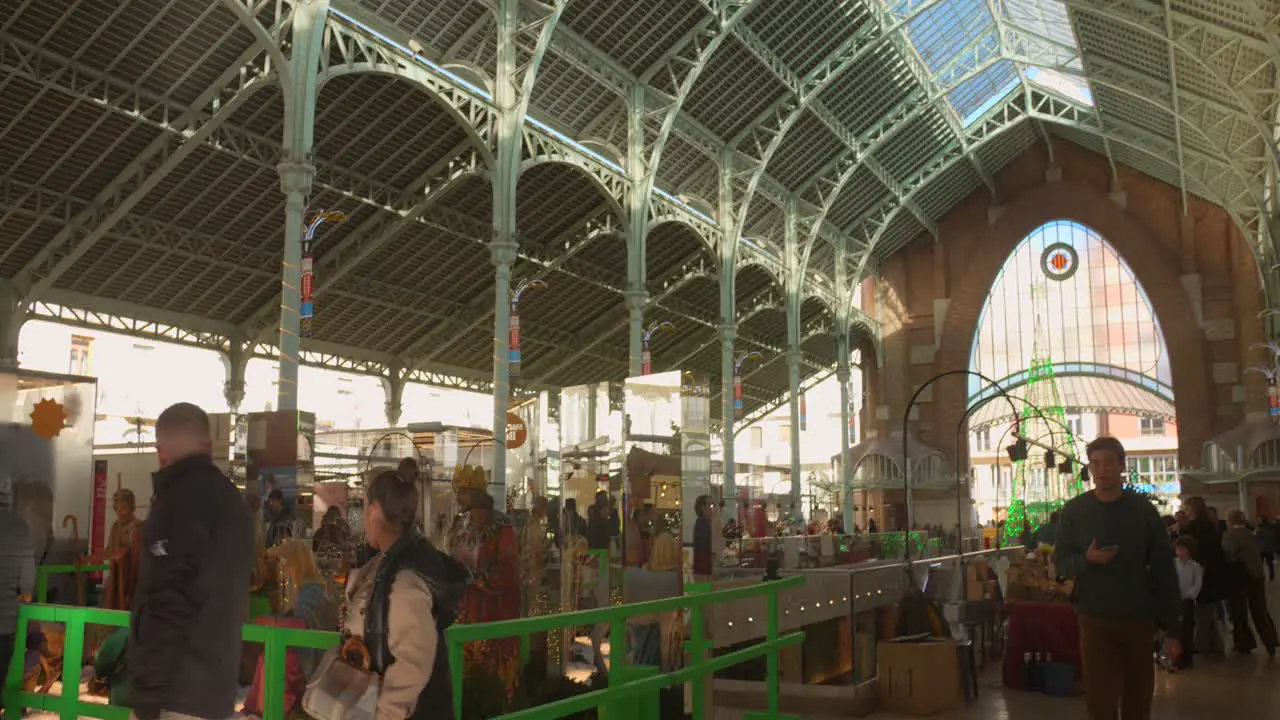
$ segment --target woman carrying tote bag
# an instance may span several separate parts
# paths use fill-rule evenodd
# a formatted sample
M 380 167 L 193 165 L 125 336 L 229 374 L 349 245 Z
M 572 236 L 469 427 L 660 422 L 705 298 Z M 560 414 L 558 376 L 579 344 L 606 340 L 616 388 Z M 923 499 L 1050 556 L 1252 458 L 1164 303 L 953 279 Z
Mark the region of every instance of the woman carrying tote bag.
M 307 690 L 303 709 L 316 720 L 453 720 L 450 672 L 444 640 L 445 629 L 452 623 L 462 594 L 472 579 L 464 566 L 435 548 L 414 527 L 418 499 L 416 487 L 391 470 L 379 471 L 368 485 L 364 523 L 368 542 L 379 554 L 349 576 L 342 614 L 345 653 L 330 651 Z M 355 656 L 344 661 L 342 655 Z

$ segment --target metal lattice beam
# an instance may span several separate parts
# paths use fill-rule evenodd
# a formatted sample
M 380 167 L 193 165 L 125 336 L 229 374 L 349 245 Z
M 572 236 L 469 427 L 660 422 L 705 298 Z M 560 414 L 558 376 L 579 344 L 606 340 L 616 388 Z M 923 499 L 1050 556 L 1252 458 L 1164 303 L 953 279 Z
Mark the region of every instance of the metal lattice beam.
M 904 8 L 905 12 L 887 25 L 877 20 L 863 24 L 846 40 L 802 77 L 795 74 L 781 58 L 747 27 L 739 27 L 736 32 L 743 43 L 772 73 L 787 88 L 789 93 L 764 111 L 736 136 L 730 140 L 730 145 L 741 150 L 743 143 L 749 140 L 745 153 L 750 162 L 744 164 L 742 173 L 749 173 L 746 190 L 740 200 L 737 215 L 740 224 L 737 235 L 741 233 L 757 189 L 770 163 L 791 131 L 806 111 L 812 111 L 842 141 L 854 134 L 817 100 L 819 95 L 836 80 L 864 58 L 901 33 L 908 23 L 936 4 L 937 0 L 930 0 L 912 7 Z M 921 212 L 922 222 L 928 222 Z
M 93 205 L 81 211 L 16 274 L 13 284 L 23 293 L 28 303 L 40 297 L 192 152 L 213 137 L 215 131 L 261 88 L 267 86 L 271 71 L 266 62 L 267 55 L 257 48 L 247 52 L 190 106 L 178 109 L 166 99 L 151 97 L 71 61 L 63 61 L 40 48 L 13 37 L 0 36 L 0 69 L 26 77 L 27 79 L 81 99 L 107 98 L 102 103 L 114 107 L 128 107 L 132 100 L 130 115 L 166 130 L 95 196 Z
M 31 304 L 27 312 L 27 318 L 45 320 L 82 328 L 123 334 L 137 338 L 176 344 L 227 353 L 233 338 L 238 336 L 235 325 L 195 315 L 169 311 L 54 288 Z M 305 365 L 358 374 L 381 376 L 395 363 L 395 357 L 358 348 L 305 339 L 301 362 Z M 411 381 L 448 388 L 487 392 L 490 382 L 471 371 L 443 366 L 414 375 Z M 272 344 L 256 344 L 253 349 L 254 356 L 274 360 L 278 357 Z

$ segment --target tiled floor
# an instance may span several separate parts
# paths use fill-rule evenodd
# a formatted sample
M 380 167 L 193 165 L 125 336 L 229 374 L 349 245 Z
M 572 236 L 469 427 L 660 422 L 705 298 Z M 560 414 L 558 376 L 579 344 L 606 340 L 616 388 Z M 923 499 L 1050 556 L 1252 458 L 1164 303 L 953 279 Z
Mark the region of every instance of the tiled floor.
M 1269 661 L 1264 653 L 1259 652 L 1252 656 L 1200 660 L 1194 670 L 1173 675 L 1159 672 L 1153 717 L 1162 720 L 1215 720 L 1226 717 L 1256 718 L 1273 717 L 1280 706 L 1280 661 Z M 938 720 L 1075 720 L 1086 717 L 1083 701 L 1079 699 L 1064 700 L 1036 694 L 1005 690 L 996 683 L 990 683 L 980 690 L 979 701 L 966 710 L 937 716 Z M 880 720 L 900 720 L 908 716 L 880 713 L 871 717 Z
M 1260 650 L 1249 656 L 1198 658 L 1195 670 L 1172 674 L 1158 672 L 1156 697 L 1152 716 L 1158 720 L 1222 720 L 1232 718 L 1258 718 L 1277 717 L 1280 706 L 1280 660 L 1271 660 Z M 1006 690 L 999 684 L 998 662 L 984 677 L 977 702 L 964 710 L 933 716 L 937 720 L 1080 720 L 1087 717 L 1082 699 L 1059 699 L 1037 694 Z M 1280 617 L 1280 581 L 1269 586 L 1273 619 Z M 716 720 L 740 720 L 741 710 L 717 711 Z M 907 720 L 910 716 L 876 712 L 869 720 Z M 833 718 L 813 716 L 804 720 L 837 720 Z

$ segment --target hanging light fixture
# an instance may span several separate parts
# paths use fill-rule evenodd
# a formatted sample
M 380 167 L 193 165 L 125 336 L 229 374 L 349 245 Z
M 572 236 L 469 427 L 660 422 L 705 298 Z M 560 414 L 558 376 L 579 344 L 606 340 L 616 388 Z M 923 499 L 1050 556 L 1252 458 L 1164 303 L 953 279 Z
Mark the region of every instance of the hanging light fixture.
M 733 382 L 734 394 L 734 415 L 735 419 L 741 419 L 744 413 L 744 402 L 741 369 L 744 362 L 749 359 L 755 359 L 759 360 L 764 357 L 760 352 L 752 351 L 740 355 L 735 359 L 734 366 Z
M 1057 464 L 1055 454 L 1052 450 L 1047 450 L 1044 455 L 1044 465 L 1045 469 L 1050 471 L 1054 470 Z
M 1012 462 L 1018 462 L 1025 461 L 1029 456 L 1027 441 L 1019 436 L 1014 443 L 1006 448 L 1008 456 Z
M 508 351 L 509 368 L 510 376 L 514 377 L 520 375 L 521 365 L 521 338 L 519 308 L 520 300 L 525 291 L 532 289 L 542 289 L 546 287 L 546 283 L 540 280 L 523 281 L 511 292 L 509 324 Z
M 314 310 L 314 287 L 315 283 L 314 270 L 315 235 L 320 226 L 325 222 L 342 223 L 345 219 L 345 214 L 338 211 L 320 210 L 304 230 L 302 245 L 299 317 L 299 337 L 311 337 L 312 329 Z
M 1065 475 L 1071 475 L 1074 469 L 1072 459 L 1067 456 L 1058 466 L 1058 473 Z
M 643 330 L 642 335 L 642 365 L 641 374 L 646 376 L 652 374 L 652 362 L 650 346 L 652 338 L 657 332 L 674 329 L 674 325 L 669 322 L 655 322 Z

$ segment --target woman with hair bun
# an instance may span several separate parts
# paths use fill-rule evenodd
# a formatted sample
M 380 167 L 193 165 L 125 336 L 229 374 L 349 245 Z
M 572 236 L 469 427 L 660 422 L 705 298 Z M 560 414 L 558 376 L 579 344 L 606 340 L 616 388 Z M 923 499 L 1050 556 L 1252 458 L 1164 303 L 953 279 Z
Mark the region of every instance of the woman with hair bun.
M 379 471 L 368 484 L 363 526 L 370 546 L 378 553 L 364 566 L 352 571 L 347 584 L 346 601 L 340 613 L 342 634 L 362 638 L 368 650 L 371 670 L 381 676 L 376 720 L 453 720 L 450 669 L 444 640 L 446 628 L 453 623 L 463 594 L 472 579 L 466 567 L 438 550 L 415 527 L 418 504 L 417 487 L 393 470 Z

